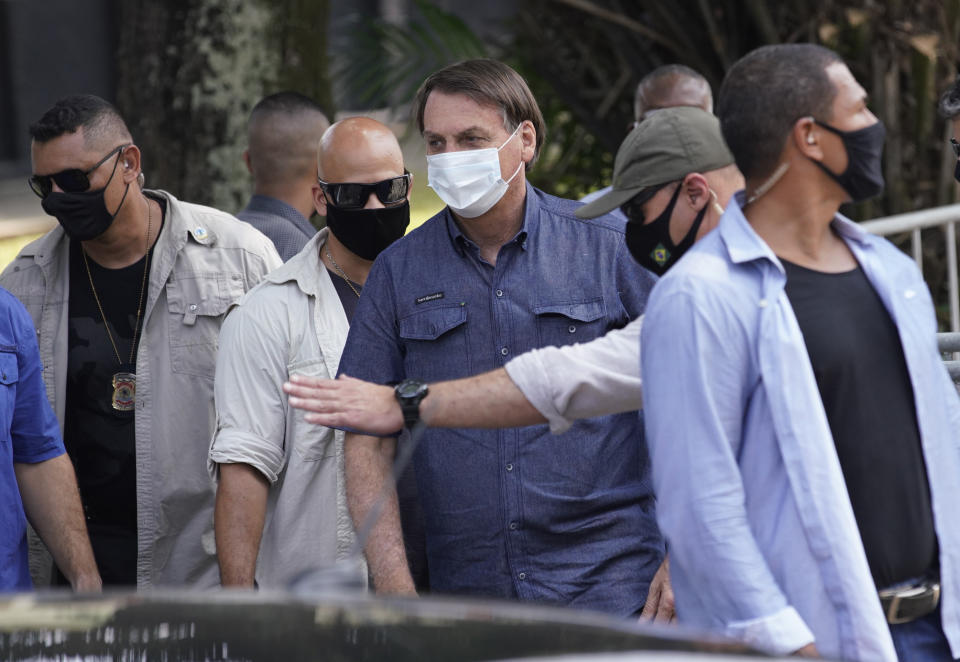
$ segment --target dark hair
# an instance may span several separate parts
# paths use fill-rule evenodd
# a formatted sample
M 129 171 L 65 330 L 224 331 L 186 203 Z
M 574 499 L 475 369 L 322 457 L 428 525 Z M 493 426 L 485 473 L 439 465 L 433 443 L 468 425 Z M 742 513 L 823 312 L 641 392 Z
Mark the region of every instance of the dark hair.
M 684 105 L 701 107 L 708 112 L 712 112 L 712 93 L 709 82 L 700 73 L 682 64 L 668 64 L 658 67 L 644 76 L 637 85 L 634 100 L 634 107 L 635 119 L 639 121 L 644 111 L 676 105 L 676 99 L 674 93 L 678 83 L 683 80 L 691 80 L 702 84 L 705 89 L 706 95 L 698 99 L 684 99 Z M 710 107 L 701 106 L 704 100 L 709 102 Z
M 108 136 L 112 138 L 119 136 L 124 139 L 131 140 L 128 127 L 115 107 L 104 99 L 94 95 L 85 94 L 68 96 L 60 99 L 37 121 L 29 126 L 29 132 L 33 140 L 39 143 L 44 143 L 68 133 L 72 133 L 82 128 L 86 144 L 92 144 Z
M 761 177 L 768 174 L 777 166 L 787 138 L 797 120 L 808 115 L 824 121 L 830 120 L 836 91 L 826 72 L 828 65 L 843 61 L 836 53 L 819 45 L 809 44 L 782 44 L 761 47 L 747 54 L 732 66 L 722 83 L 717 110 L 724 139 L 734 156 L 737 166 L 746 178 Z
M 535 163 L 545 139 L 546 127 L 542 114 L 525 80 L 514 70 L 504 63 L 490 59 L 473 59 L 450 65 L 430 75 L 422 84 L 416 94 L 414 104 L 416 122 L 420 132 L 424 132 L 424 111 L 429 94 L 435 90 L 448 94 L 463 94 L 479 104 L 496 106 L 504 116 L 504 129 L 513 132 L 521 122 L 529 120 L 533 124 L 536 134 L 536 144 L 533 158 L 526 166 L 527 170 Z
M 944 118 L 952 120 L 960 115 L 960 76 L 958 76 L 951 87 L 942 94 L 939 103 L 939 109 L 940 113 Z
M 252 121 L 257 115 L 279 113 L 294 114 L 300 112 L 309 111 L 323 114 L 323 110 L 313 99 L 294 91 L 282 91 L 263 97 L 253 108 L 249 117 Z

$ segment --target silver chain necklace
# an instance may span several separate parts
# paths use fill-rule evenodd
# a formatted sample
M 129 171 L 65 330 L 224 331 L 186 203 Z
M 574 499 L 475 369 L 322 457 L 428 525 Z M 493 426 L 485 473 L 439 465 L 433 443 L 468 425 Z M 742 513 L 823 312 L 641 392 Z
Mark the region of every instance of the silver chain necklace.
M 360 293 L 339 265 L 332 256 L 327 246 L 324 246 L 326 255 L 338 273 L 344 280 L 357 297 L 360 298 Z

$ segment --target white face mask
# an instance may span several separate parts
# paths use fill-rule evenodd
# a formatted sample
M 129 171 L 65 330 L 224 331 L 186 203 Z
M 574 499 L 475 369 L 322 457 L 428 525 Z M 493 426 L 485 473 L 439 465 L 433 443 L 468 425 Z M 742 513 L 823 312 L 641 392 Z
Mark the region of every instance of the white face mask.
M 510 183 L 524 165 L 522 159 L 513 175 L 508 179 L 503 181 L 498 153 L 519 131 L 521 124 L 499 148 L 490 148 L 462 151 L 456 151 L 427 156 L 428 174 L 428 184 L 447 205 L 458 215 L 465 218 L 475 218 L 487 212 L 504 196 Z

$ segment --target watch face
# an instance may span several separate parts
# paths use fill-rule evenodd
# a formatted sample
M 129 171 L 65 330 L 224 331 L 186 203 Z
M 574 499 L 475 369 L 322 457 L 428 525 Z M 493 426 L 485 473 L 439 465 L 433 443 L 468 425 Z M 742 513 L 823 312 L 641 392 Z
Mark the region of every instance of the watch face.
M 421 382 L 413 381 L 411 380 L 402 382 L 397 388 L 397 391 L 400 396 L 404 398 L 411 398 L 420 394 L 425 390 L 427 385 Z

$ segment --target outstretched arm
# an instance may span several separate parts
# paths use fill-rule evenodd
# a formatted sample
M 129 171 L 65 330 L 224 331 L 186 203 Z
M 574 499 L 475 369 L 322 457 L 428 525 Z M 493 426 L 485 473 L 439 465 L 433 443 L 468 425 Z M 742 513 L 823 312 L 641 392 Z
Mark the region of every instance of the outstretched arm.
M 67 455 L 63 454 L 38 463 L 15 463 L 14 468 L 25 512 L 30 523 L 37 532 L 50 551 L 58 567 L 76 591 L 101 591 L 101 580 L 94 558 L 87 531 L 73 467 Z
M 431 384 L 429 394 L 420 405 L 421 417 L 430 427 L 481 428 L 498 428 L 550 423 L 553 433 L 564 432 L 576 419 L 630 411 L 643 406 L 639 356 L 641 323 L 639 319 L 589 343 L 537 349 L 519 356 L 501 368 L 472 377 Z M 292 406 L 310 411 L 305 420 L 325 426 L 360 430 L 372 434 L 385 435 L 394 433 L 402 427 L 403 419 L 391 387 L 378 385 L 343 376 L 337 381 L 295 376 L 284 386 Z
M 429 394 L 420 404 L 421 418 L 431 427 L 464 427 L 491 428 L 523 426 L 547 422 L 544 417 L 521 392 L 504 369 L 500 368 L 474 377 L 430 384 Z M 373 384 L 343 375 L 335 381 L 294 375 L 283 389 L 291 396 L 289 401 L 292 406 L 309 411 L 306 421 L 331 427 L 354 429 L 377 435 L 395 434 L 403 425 L 403 418 L 392 387 Z

